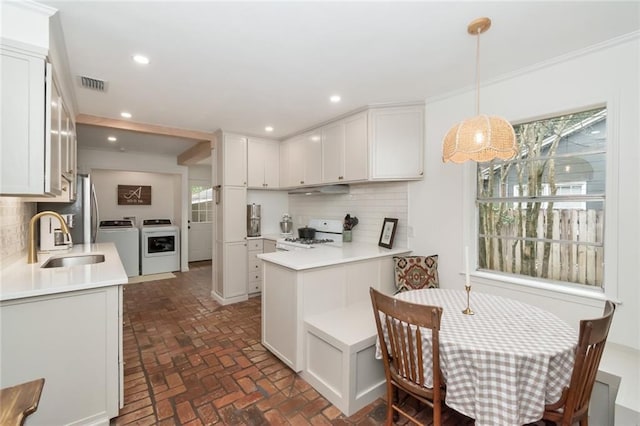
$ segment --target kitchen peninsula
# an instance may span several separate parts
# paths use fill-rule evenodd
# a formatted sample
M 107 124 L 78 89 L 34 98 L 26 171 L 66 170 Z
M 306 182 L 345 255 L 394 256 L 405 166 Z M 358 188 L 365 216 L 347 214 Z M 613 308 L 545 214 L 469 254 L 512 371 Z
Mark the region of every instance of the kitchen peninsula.
M 0 291 L 0 330 L 2 337 L 0 352 L 0 388 L 44 377 L 45 382 L 38 410 L 29 417 L 29 424 L 109 424 L 109 419 L 117 416 L 122 402 L 122 285 L 127 282 L 127 276 L 113 243 L 102 244 L 80 245 L 56 254 L 40 254 L 38 263 L 27 264 L 26 258 L 4 267 L 1 272 Z M 76 258 L 95 255 L 99 263 L 45 268 L 41 267 L 51 258 Z
M 393 257 L 410 253 L 406 248 L 385 249 L 374 244 L 346 243 L 339 247 L 325 245 L 298 251 L 282 251 L 258 255 L 263 261 L 262 319 L 262 344 L 311 384 L 321 393 L 348 415 L 382 394 L 384 382 L 381 363 L 374 359 L 373 352 L 375 344 L 375 323 L 370 304 L 369 288 L 372 287 L 388 294 L 394 293 Z

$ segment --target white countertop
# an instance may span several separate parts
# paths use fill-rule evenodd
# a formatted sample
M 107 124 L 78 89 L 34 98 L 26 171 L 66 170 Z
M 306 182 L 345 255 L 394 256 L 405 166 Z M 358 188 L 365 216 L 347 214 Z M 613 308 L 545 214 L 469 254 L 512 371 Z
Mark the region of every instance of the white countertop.
M 4 301 L 46 295 L 110 286 L 128 283 L 127 275 L 121 262 L 116 248 L 113 243 L 100 243 L 98 244 L 84 244 L 76 245 L 71 249 L 48 253 L 38 253 L 38 263 L 27 264 L 26 257 L 9 265 L 0 271 L 0 301 Z M 51 257 L 62 257 L 79 254 L 101 254 L 105 255 L 105 262 L 94 264 L 41 269 L 42 264 Z
M 281 234 L 263 234 L 263 235 L 256 237 L 247 237 L 247 240 L 255 240 L 259 239 L 276 241 L 279 239 L 283 238 Z
M 279 251 L 272 253 L 259 254 L 256 256 L 264 261 L 270 262 L 294 270 L 302 270 L 358 261 L 388 256 L 392 256 L 408 254 L 412 250 L 405 248 L 397 248 L 387 249 L 374 244 L 354 243 L 345 243 L 340 247 L 321 245 L 315 248 L 292 251 Z

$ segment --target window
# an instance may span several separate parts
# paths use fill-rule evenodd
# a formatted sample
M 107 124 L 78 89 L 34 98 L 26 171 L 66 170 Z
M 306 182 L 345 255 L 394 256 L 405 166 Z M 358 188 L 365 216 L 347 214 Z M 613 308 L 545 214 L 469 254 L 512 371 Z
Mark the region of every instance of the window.
M 211 186 L 192 185 L 191 186 L 191 221 L 196 223 L 201 222 L 212 222 L 212 190 Z
M 583 181 L 581 182 L 556 183 L 556 195 L 585 195 L 586 193 L 587 183 Z M 586 202 L 582 201 L 565 201 L 563 202 L 557 202 L 553 203 L 553 209 L 559 210 L 564 209 L 575 209 L 586 210 Z M 542 195 L 547 196 L 551 195 L 551 187 L 549 183 L 542 183 Z M 519 197 L 521 194 L 519 193 L 520 187 L 519 185 L 513 185 L 513 192 L 515 197 Z M 548 202 L 543 202 L 541 205 L 541 209 L 548 209 Z M 527 196 L 528 194 L 528 187 L 524 186 L 522 195 Z M 520 202 L 514 202 L 513 208 L 517 208 L 519 203 Z
M 603 287 L 606 135 L 606 107 L 524 123 L 514 126 L 520 153 L 513 159 L 505 161 L 497 160 L 477 165 L 478 246 L 478 264 L 480 269 L 510 274 L 522 275 L 539 279 L 598 287 Z

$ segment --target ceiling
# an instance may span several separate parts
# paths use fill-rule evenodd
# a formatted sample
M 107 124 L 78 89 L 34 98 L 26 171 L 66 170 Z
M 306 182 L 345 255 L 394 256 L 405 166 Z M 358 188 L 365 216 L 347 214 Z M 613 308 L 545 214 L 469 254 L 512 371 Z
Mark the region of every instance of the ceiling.
M 42 2 L 58 9 L 79 113 L 115 119 L 125 110 L 133 115 L 130 121 L 210 133 L 220 128 L 245 134 L 280 139 L 347 112 L 371 104 L 420 100 L 473 86 L 476 40 L 465 32 L 469 21 L 486 15 L 494 21 L 491 30 L 481 37 L 481 79 L 488 80 L 640 29 L 640 2 L 559 2 L 479 2 L 219 2 L 149 1 L 131 2 L 59 0 Z M 121 131 L 117 144 L 107 144 L 106 129 L 79 125 L 79 147 L 176 154 L 188 149 L 196 141 Z M 80 75 L 108 81 L 106 93 L 80 87 L 77 80 Z M 148 56 L 151 64 L 144 66 L 134 63 L 131 56 L 138 53 Z M 340 94 L 342 101 L 334 104 L 328 101 L 332 94 Z M 266 133 L 265 126 L 274 126 L 274 132 Z

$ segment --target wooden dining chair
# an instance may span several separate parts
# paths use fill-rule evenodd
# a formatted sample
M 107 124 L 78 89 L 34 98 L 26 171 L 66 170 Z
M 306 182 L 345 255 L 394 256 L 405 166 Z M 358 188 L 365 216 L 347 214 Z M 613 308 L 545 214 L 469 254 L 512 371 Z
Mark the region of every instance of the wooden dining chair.
M 433 408 L 433 426 L 441 425 L 441 405 L 445 394 L 439 360 L 439 333 L 441 317 L 443 311 L 441 307 L 415 304 L 389 297 L 370 287 L 370 292 L 386 377 L 387 402 L 386 425 L 393 424 L 394 410 L 420 425 L 420 422 L 403 410 L 397 400 L 397 389 L 400 389 Z M 424 332 L 431 333 L 431 344 L 433 385 L 430 389 L 425 386 L 424 378 L 423 349 L 422 345 Z
M 610 301 L 606 301 L 603 316 L 599 318 L 580 321 L 580 327 L 578 343 L 575 354 L 575 361 L 569 386 L 564 389 L 561 397 L 558 402 L 546 406 L 543 416 L 543 420 L 551 422 L 556 425 L 569 426 L 579 422 L 580 426 L 588 426 L 588 409 L 592 391 L 601 358 L 603 352 L 615 309 L 615 304 Z

